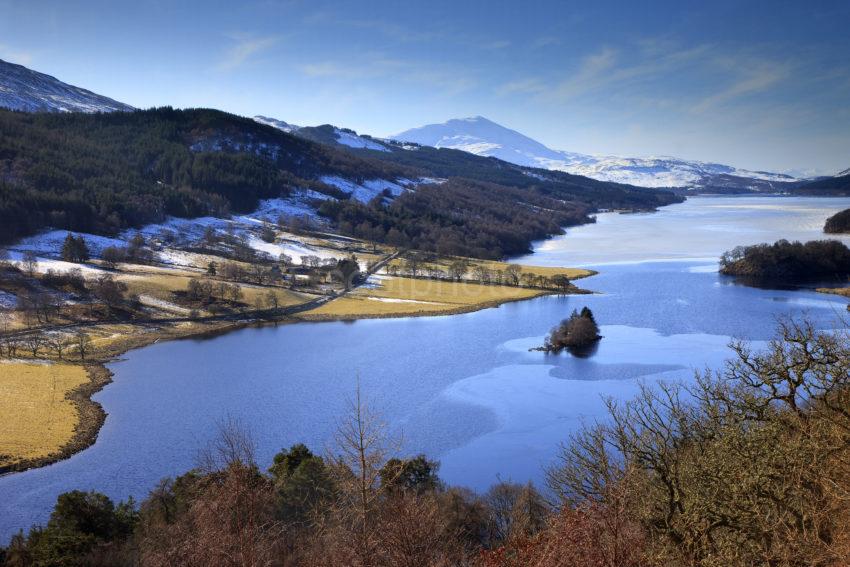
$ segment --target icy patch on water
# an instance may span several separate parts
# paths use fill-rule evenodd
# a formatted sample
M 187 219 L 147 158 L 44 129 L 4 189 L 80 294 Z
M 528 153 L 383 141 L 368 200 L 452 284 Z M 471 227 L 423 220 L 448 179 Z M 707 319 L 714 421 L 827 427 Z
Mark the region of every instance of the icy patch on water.
M 603 399 L 607 396 L 626 398 L 634 396 L 638 390 L 636 382 L 612 381 L 585 382 L 555 379 L 550 376 L 551 365 L 510 365 L 497 368 L 489 372 L 462 380 L 449 386 L 443 394 L 449 401 L 487 408 L 495 417 L 496 425 L 493 430 L 479 436 L 463 446 L 440 455 L 442 476 L 450 483 L 456 478 L 475 478 L 475 488 L 482 489 L 499 480 L 538 478 L 543 467 L 551 463 L 559 442 L 564 441 L 584 423 L 593 421 L 605 411 Z

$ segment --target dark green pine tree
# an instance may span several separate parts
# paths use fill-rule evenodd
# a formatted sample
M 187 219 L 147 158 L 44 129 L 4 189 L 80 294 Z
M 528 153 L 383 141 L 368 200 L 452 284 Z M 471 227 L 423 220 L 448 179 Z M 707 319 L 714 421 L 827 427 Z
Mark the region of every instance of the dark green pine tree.
M 596 323 L 595 318 L 591 310 L 586 306 L 584 306 L 581 310 L 580 315 L 581 317 L 586 318 L 593 322 L 595 325 Z
M 90 256 L 89 250 L 84 238 L 81 236 L 76 237 L 71 233 L 69 232 L 64 240 L 61 252 L 61 258 L 66 261 L 71 262 L 85 262 L 89 260 Z
M 76 244 L 77 262 L 87 262 L 90 258 L 90 252 L 84 237 L 81 235 L 76 238 Z
M 69 232 L 66 236 L 61 251 L 61 258 L 66 261 L 71 262 L 75 262 L 76 238 Z

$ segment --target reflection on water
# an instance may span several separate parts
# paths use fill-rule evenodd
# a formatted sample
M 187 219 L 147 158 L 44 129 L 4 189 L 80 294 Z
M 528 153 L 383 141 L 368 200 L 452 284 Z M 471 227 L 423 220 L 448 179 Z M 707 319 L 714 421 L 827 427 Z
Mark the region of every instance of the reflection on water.
M 700 198 L 653 215 L 608 215 L 595 225 L 575 229 L 523 261 L 554 265 L 605 262 L 598 275 L 581 283 L 598 294 L 568 297 L 549 296 L 474 313 L 447 317 L 288 325 L 243 330 L 202 341 L 167 342 L 129 353 L 111 366 L 116 380 L 96 397 L 110 414 L 95 446 L 54 466 L 0 478 L 0 541 L 21 527 L 45 521 L 58 493 L 72 489 L 99 490 L 114 498 L 143 497 L 160 478 L 187 471 L 224 416 L 240 419 L 254 430 L 261 465 L 267 466 L 275 452 L 298 441 L 324 451 L 359 377 L 365 394 L 404 440 L 405 451 L 426 453 L 442 462 L 441 474 L 447 481 L 482 489 L 499 479 L 539 481 L 557 446 L 583 423 L 604 417 L 603 396 L 623 398 L 633 395 L 640 380 L 691 379 L 696 368 L 719 367 L 728 355 L 727 343 L 733 338 L 768 340 L 777 315 L 808 313 L 821 327 L 830 327 L 845 310 L 847 300 L 806 290 L 757 289 L 734 284 L 711 269 L 720 250 L 749 241 L 819 237 L 816 220 L 850 204 L 846 199 Z M 592 309 L 604 337 L 589 358 L 530 352 L 560 320 L 584 305 Z M 705 258 L 697 261 L 668 260 L 688 257 Z M 668 262 L 646 262 L 662 255 Z
M 577 346 L 570 346 L 566 347 L 566 351 L 572 356 L 584 359 L 589 358 L 596 354 L 599 348 L 599 341 L 595 341 L 589 344 Z

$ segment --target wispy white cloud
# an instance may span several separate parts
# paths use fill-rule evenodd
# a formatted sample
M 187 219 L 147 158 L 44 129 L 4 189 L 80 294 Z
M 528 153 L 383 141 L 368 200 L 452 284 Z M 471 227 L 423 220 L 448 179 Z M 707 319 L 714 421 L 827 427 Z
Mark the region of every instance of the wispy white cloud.
M 269 36 L 259 37 L 243 34 L 233 34 L 229 37 L 234 41 L 234 45 L 228 48 L 223 57 L 216 66 L 216 69 L 220 71 L 232 71 L 244 65 L 254 56 L 268 50 L 278 43 L 281 37 L 277 36 Z
M 582 61 L 576 73 L 557 84 L 550 94 L 554 98 L 566 100 L 610 82 L 613 78 L 612 72 L 617 62 L 618 52 L 612 48 L 606 47 L 585 57 Z
M 497 94 L 502 96 L 516 94 L 537 94 L 546 90 L 546 85 L 541 79 L 532 77 L 510 81 L 499 86 L 496 89 Z
M 701 99 L 693 106 L 692 110 L 697 113 L 706 111 L 722 105 L 730 103 L 741 97 L 764 91 L 770 88 L 790 76 L 790 66 L 786 63 L 779 63 L 763 60 L 754 62 L 727 62 L 724 66 L 729 68 L 736 76 L 732 82 L 719 90 Z
M 382 81 L 386 84 L 395 84 L 404 83 L 421 85 L 441 94 L 456 94 L 470 90 L 478 84 L 477 80 L 466 70 L 449 65 L 443 65 L 411 59 L 401 59 L 377 52 L 363 54 L 344 60 L 324 60 L 299 64 L 294 67 L 305 76 L 318 79 L 356 81 Z
M 518 94 L 533 95 L 542 102 L 562 103 L 603 92 L 612 95 L 626 94 L 638 98 L 639 87 L 655 84 L 672 77 L 684 69 L 702 63 L 712 53 L 712 45 L 697 45 L 686 49 L 660 41 L 642 41 L 628 48 L 601 47 L 578 60 L 573 69 L 567 72 L 553 70 L 532 78 L 522 78 L 511 80 L 497 87 L 496 92 L 501 95 Z

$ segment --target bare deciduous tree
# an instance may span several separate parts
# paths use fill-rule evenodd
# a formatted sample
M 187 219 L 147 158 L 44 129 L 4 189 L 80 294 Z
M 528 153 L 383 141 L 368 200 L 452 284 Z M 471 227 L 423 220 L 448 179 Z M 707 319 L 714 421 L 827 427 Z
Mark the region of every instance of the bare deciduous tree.
M 377 511 L 382 491 L 380 471 L 385 462 L 391 445 L 386 426 L 378 415 L 372 412 L 364 401 L 358 384 L 355 396 L 351 401 L 348 415 L 339 423 L 335 439 L 336 454 L 329 457 L 331 468 L 338 491 L 338 496 L 333 515 L 336 519 L 335 530 L 331 533 L 337 542 L 337 552 L 342 560 L 365 567 L 376 565 L 380 539 L 378 531 Z
M 284 528 L 274 517 L 274 488 L 271 480 L 261 474 L 256 466 L 254 444 L 250 435 L 238 421 L 229 418 L 220 425 L 217 437 L 199 456 L 199 469 L 201 473 L 188 505 L 188 510 L 171 525 L 156 524 L 143 526 L 140 550 L 142 564 L 156 566 L 184 565 L 194 567 L 217 565 L 231 567 L 257 567 L 281 564 L 284 551 L 280 545 Z M 166 485 L 159 488 L 162 495 L 160 501 L 165 503 L 165 513 L 157 516 L 162 519 L 169 516 L 167 506 L 170 487 Z
M 92 347 L 92 341 L 89 335 L 82 331 L 77 331 L 74 336 L 73 343 L 82 361 L 85 361 Z

